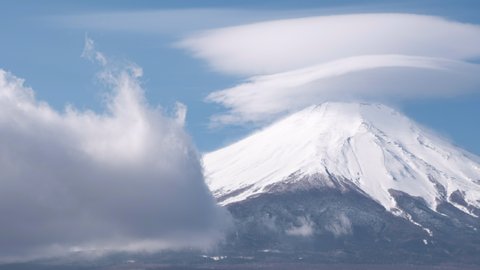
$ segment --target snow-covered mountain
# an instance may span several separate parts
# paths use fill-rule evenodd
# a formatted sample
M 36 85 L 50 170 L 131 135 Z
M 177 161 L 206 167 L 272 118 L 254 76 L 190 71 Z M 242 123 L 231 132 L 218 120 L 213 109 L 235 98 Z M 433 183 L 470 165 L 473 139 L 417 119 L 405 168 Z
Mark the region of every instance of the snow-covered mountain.
M 227 205 L 270 192 L 281 183 L 295 182 L 296 187 L 311 185 L 331 187 L 349 185 L 356 187 L 394 214 L 402 215 L 391 190 L 400 191 L 415 197 L 422 197 L 430 209 L 436 211 L 438 204 L 447 201 L 465 213 L 475 216 L 480 214 L 480 158 L 466 152 L 420 126 L 402 114 L 384 105 L 357 103 L 324 103 L 317 106 L 312 106 L 285 118 L 238 142 L 204 156 L 204 165 L 209 187 L 222 205 Z M 304 180 L 313 175 L 322 175 L 326 177 L 316 177 L 314 182 Z
M 204 162 L 207 183 L 220 204 L 226 206 L 234 218 L 235 229 L 228 237 L 222 254 L 232 257 L 250 257 L 260 261 L 291 261 L 300 259 L 310 262 L 426 262 L 430 263 L 463 262 L 480 263 L 480 159 L 457 147 L 387 106 L 376 104 L 342 103 L 325 103 L 304 109 L 277 122 L 236 143 L 205 155 Z

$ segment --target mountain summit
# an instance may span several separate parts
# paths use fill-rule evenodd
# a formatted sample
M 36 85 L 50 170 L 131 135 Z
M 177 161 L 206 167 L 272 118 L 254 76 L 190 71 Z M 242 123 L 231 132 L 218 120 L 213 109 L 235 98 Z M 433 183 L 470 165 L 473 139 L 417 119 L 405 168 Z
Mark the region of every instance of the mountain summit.
M 395 200 L 390 191 L 397 190 L 414 196 L 423 198 L 434 211 L 440 202 L 447 201 L 466 213 L 474 215 L 480 206 L 480 159 L 462 150 L 421 127 L 402 114 L 384 105 L 378 104 L 350 103 L 324 103 L 317 106 L 311 106 L 280 121 L 232 145 L 205 155 L 204 160 L 208 185 L 223 206 L 271 191 L 270 188 L 279 184 L 295 182 L 298 186 L 307 185 L 332 186 L 355 186 L 390 211 L 394 212 L 398 209 Z M 301 182 L 312 175 L 323 175 L 324 177 L 315 182 Z M 461 197 L 462 203 L 457 200 L 452 197 Z
M 203 158 L 207 183 L 220 204 L 228 208 L 237 222 L 236 233 L 231 240 L 232 250 L 253 249 L 278 250 L 284 252 L 295 250 L 310 254 L 316 254 L 317 258 L 347 260 L 389 260 L 387 254 L 404 254 L 407 259 L 417 258 L 422 253 L 422 261 L 438 258 L 471 258 L 475 259 L 474 253 L 480 249 L 480 159 L 427 130 L 397 111 L 382 104 L 348 103 L 329 103 L 307 108 L 291 115 L 229 146 L 207 154 Z

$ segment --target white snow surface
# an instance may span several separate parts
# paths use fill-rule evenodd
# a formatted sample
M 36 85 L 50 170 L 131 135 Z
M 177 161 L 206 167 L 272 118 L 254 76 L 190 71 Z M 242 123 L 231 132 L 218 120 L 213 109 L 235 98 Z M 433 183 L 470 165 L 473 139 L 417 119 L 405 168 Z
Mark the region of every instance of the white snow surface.
M 203 158 L 207 183 L 221 205 L 228 205 L 269 191 L 267 186 L 292 180 L 293 175 L 301 186 L 302 176 L 317 175 L 331 175 L 346 179 L 394 214 L 399 212 L 395 200 L 388 191 L 391 189 L 398 190 L 413 196 L 422 197 L 431 209 L 436 210 L 436 206 L 443 201 L 450 201 L 449 195 L 457 190 L 462 193 L 466 202 L 471 206 L 480 207 L 480 158 L 457 147 L 432 132 L 425 129 L 394 109 L 380 104 L 350 103 L 328 103 L 312 106 L 291 115 L 227 147 L 205 154 Z M 472 215 L 466 207 L 450 202 L 461 210 Z M 324 181 L 323 185 L 332 185 L 319 178 L 314 178 Z

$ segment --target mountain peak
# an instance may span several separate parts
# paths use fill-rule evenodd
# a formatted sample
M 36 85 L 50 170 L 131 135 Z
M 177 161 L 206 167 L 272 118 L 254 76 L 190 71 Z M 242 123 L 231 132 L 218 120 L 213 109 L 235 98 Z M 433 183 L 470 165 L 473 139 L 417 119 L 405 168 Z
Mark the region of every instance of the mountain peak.
M 285 184 L 337 187 L 345 185 L 356 188 L 364 193 L 393 213 L 397 211 L 397 203 L 391 192 L 398 191 L 423 199 L 432 210 L 436 210 L 437 205 L 443 201 L 450 202 L 461 210 L 471 215 L 475 215 L 471 209 L 480 208 L 480 166 L 478 159 L 431 133 L 392 108 L 380 104 L 327 102 L 319 105 L 311 106 L 289 116 L 231 145 L 205 155 L 204 162 L 208 185 L 221 204 L 227 205 L 254 197 L 264 193 L 275 192 L 271 187 Z M 452 194 L 461 194 L 462 204 L 452 199 Z M 342 181 L 342 185 L 334 182 Z
M 410 120 L 402 114 L 388 106 L 378 103 L 365 103 L 343 102 L 327 102 L 317 105 L 311 106 L 291 116 L 307 117 L 310 118 L 308 121 L 311 121 L 311 118 L 317 118 L 317 120 L 324 124 L 328 124 L 332 127 L 339 127 L 343 125 L 350 126 L 360 125 L 371 126 L 371 125 L 380 127 L 386 130 L 398 131 L 398 124 L 402 125 L 402 128 L 410 129 L 411 123 L 413 121 Z M 332 119 L 333 123 L 326 122 L 327 119 Z M 396 124 L 392 125 L 393 120 Z

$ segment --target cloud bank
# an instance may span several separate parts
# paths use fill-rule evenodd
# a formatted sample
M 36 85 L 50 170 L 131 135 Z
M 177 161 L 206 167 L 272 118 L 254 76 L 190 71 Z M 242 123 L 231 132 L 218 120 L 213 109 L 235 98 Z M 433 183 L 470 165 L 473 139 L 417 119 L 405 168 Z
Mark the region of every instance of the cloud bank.
M 156 251 L 164 248 L 207 247 L 219 239 L 228 220 L 225 212 L 217 206 L 204 182 L 201 164 L 194 146 L 183 128 L 186 106 L 178 105 L 177 117 L 169 117 L 159 108 L 153 108 L 147 104 L 139 80 L 142 69 L 132 64 L 121 67 L 109 64 L 107 58 L 94 50 L 92 41 L 87 39 L 84 56 L 93 59 L 104 67 L 99 76 L 112 90 L 106 98 L 106 112 L 101 114 L 91 111 L 79 111 L 69 106 L 64 112 L 55 111 L 46 103 L 35 99 L 33 90 L 24 85 L 24 81 L 4 70 L 0 70 L 0 190 L 0 260 L 4 261 L 65 254 L 74 251 L 84 251 L 99 253 L 119 250 L 124 251 Z
M 211 30 L 194 34 L 179 42 L 179 46 L 188 50 L 195 56 L 208 62 L 212 68 L 223 73 L 248 76 L 245 82 L 231 88 L 211 93 L 206 100 L 218 103 L 227 108 L 227 112 L 213 117 L 214 123 L 229 124 L 267 121 L 280 114 L 326 100 L 395 100 L 409 98 L 447 97 L 480 90 L 479 65 L 472 62 L 480 57 L 480 26 L 450 21 L 439 17 L 408 14 L 383 14 L 379 13 L 327 16 L 272 21 Z

